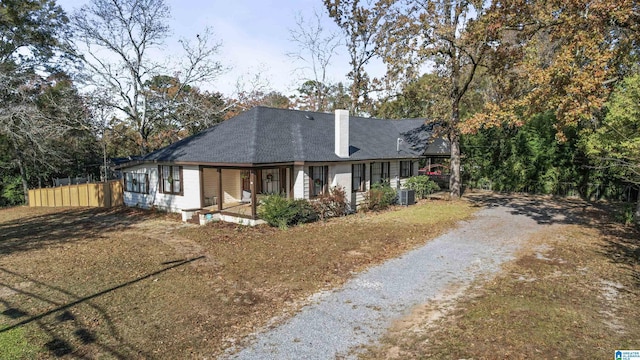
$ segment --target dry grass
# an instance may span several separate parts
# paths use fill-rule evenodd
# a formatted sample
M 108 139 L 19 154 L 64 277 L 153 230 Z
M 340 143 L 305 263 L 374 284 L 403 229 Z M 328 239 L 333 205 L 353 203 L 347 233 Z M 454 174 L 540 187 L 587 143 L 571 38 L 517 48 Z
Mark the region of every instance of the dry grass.
M 473 213 L 474 209 L 467 202 L 430 202 L 381 214 L 357 215 L 282 231 L 266 227 L 250 228 L 220 223 L 202 227 L 184 225 L 168 215 L 128 209 L 107 210 L 87 209 L 47 209 L 15 208 L 0 211 L 0 344 L 13 343 L 0 349 L 0 358 L 5 358 L 14 350 L 25 347 L 21 332 L 32 346 L 22 356 L 32 358 L 33 346 L 39 351 L 35 357 L 48 358 L 61 356 L 85 358 L 172 358 L 209 357 L 217 355 L 275 316 L 295 311 L 307 296 L 319 290 L 343 283 L 355 272 L 398 255 L 442 233 Z
M 530 247 L 521 253 L 517 260 L 507 265 L 499 276 L 489 282 L 480 281 L 465 295 L 455 301 L 427 304 L 406 323 L 390 332 L 378 347 L 371 348 L 362 358 L 373 359 L 441 358 L 462 359 L 599 359 L 612 358 L 616 349 L 640 349 L 640 319 L 637 308 L 640 301 L 640 233 L 636 230 L 609 222 L 605 212 L 592 209 L 572 213 L 574 224 L 558 225 L 546 232 L 537 234 Z M 433 314 L 439 312 L 441 317 L 434 319 Z

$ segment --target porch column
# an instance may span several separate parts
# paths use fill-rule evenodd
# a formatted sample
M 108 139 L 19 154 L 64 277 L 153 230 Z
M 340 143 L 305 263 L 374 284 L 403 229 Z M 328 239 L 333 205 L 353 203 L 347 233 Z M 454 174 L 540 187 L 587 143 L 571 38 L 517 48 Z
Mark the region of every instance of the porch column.
M 257 186 L 256 185 L 256 169 L 252 168 L 251 170 L 250 168 L 250 180 L 251 202 L 251 215 L 254 220 L 257 218 L 256 205 L 257 196 L 256 191 Z
M 200 192 L 200 208 L 203 208 L 205 204 L 204 203 L 204 170 L 203 166 L 199 166 L 199 172 Z
M 217 206 L 219 212 L 223 211 L 223 195 L 222 180 L 222 176 L 221 168 L 216 169 L 218 177 Z
M 292 199 L 293 197 L 293 166 L 290 166 L 285 169 L 286 195 L 288 199 Z

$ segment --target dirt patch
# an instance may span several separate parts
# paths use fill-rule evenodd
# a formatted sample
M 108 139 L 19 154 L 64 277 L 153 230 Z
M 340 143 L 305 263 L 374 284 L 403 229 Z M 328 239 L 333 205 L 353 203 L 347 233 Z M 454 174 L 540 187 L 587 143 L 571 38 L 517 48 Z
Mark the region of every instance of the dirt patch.
M 392 337 L 397 338 L 398 344 L 390 344 L 383 350 L 386 352 L 383 356 L 387 359 L 403 359 L 407 354 L 403 351 L 401 343 L 406 334 L 410 334 L 409 339 L 426 334 L 435 327 L 435 323 L 441 320 L 450 314 L 455 308 L 457 300 L 466 293 L 467 287 L 460 285 L 454 285 L 449 287 L 428 302 L 415 307 L 408 316 L 402 318 L 394 322 L 388 330 L 388 338 Z
M 426 324 L 428 326 L 434 322 L 441 319 L 445 316 L 452 310 L 456 300 L 465 293 L 466 287 L 461 285 L 454 285 L 449 287 L 432 299 L 427 303 L 417 306 L 408 316 L 396 321 L 389 329 L 392 332 L 400 332 L 404 331 L 419 332 L 423 331 L 422 326 Z
M 179 222 L 169 222 L 159 219 L 152 219 L 134 225 L 128 230 L 133 234 L 143 233 L 149 237 L 155 239 L 172 248 L 176 255 L 180 255 L 186 259 L 195 258 L 202 258 L 189 264 L 191 266 L 218 266 L 219 264 L 214 255 L 209 253 L 206 249 L 195 241 L 180 235 L 181 231 L 195 228 L 199 226 L 194 224 Z

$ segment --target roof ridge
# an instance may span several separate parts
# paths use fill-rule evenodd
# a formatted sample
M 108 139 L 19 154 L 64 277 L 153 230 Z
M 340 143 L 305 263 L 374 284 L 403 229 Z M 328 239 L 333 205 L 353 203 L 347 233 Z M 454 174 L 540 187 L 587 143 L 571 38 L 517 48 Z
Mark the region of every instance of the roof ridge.
M 263 112 L 267 107 L 261 106 L 257 106 L 250 110 L 254 110 L 252 116 L 251 120 L 253 121 L 252 127 L 253 133 L 253 140 L 251 144 L 251 158 L 253 163 L 257 163 L 258 156 L 257 149 L 259 138 L 259 133 L 260 133 L 258 128 L 259 124 L 259 114 Z
M 294 133 L 293 135 L 295 152 L 294 156 L 295 160 L 305 160 L 305 152 L 303 144 L 302 132 L 301 130 L 302 124 L 298 121 L 294 121 L 293 124 L 292 129 Z
M 181 145 L 186 142 L 196 138 L 205 136 L 209 132 L 210 132 L 223 122 L 221 122 L 212 125 L 212 126 L 194 134 L 185 137 L 177 141 L 166 146 L 138 156 L 143 160 L 144 160 L 153 155 L 162 151 L 167 151 L 171 149 L 175 148 Z
M 281 163 L 295 161 L 315 162 L 336 161 L 348 161 L 419 156 L 431 134 L 429 125 L 425 125 L 425 118 L 393 120 L 353 116 L 350 128 L 350 146 L 357 148 L 348 159 L 339 159 L 334 151 L 335 116 L 331 113 L 284 109 L 257 106 L 236 116 L 168 146 L 146 155 L 142 161 L 181 161 L 211 163 L 252 164 Z M 398 137 L 406 138 L 407 148 L 399 154 L 396 147 Z M 441 153 L 447 149 L 439 145 L 433 152 Z
M 335 112 L 327 111 L 318 111 L 310 110 L 290 109 L 273 107 L 262 105 L 257 105 L 246 111 L 257 110 L 272 110 L 278 112 L 291 112 L 313 114 L 331 115 L 333 116 Z M 406 118 L 387 118 L 369 117 L 357 115 L 350 113 L 350 118 L 356 118 L 365 120 L 400 121 L 409 121 L 420 120 L 425 121 L 428 119 L 426 117 Z M 348 110 L 347 108 L 343 110 Z

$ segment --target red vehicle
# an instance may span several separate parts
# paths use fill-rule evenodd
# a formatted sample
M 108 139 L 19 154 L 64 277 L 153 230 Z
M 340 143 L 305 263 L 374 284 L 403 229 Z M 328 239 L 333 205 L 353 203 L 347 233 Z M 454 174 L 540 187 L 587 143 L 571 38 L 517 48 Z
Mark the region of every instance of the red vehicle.
M 422 168 L 418 169 L 418 174 L 423 175 L 442 175 L 443 171 L 445 168 L 445 166 L 441 164 L 432 164 L 432 165 Z

